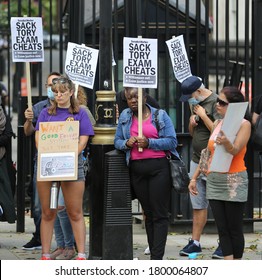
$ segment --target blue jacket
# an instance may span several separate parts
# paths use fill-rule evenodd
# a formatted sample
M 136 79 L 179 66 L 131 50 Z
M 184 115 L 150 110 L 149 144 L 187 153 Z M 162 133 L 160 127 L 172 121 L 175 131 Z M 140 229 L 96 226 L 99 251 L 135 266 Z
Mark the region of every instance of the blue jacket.
M 168 115 L 165 111 L 160 109 L 158 114 L 159 130 L 159 138 L 157 139 L 149 138 L 149 144 L 148 148 L 155 150 L 160 150 L 169 151 L 173 154 L 179 157 L 179 156 L 176 150 L 177 145 L 177 141 L 176 134 L 172 121 Z M 126 152 L 126 159 L 127 165 L 129 165 L 130 155 L 130 149 L 126 145 L 126 143 L 130 137 L 130 128 L 132 124 L 132 119 L 133 113 L 131 109 L 127 108 L 121 113 L 118 121 L 118 125 L 116 131 L 114 143 L 116 149 Z M 157 109 L 147 104 L 151 112 L 151 121 L 156 128 L 156 124 L 154 118 L 154 114 Z

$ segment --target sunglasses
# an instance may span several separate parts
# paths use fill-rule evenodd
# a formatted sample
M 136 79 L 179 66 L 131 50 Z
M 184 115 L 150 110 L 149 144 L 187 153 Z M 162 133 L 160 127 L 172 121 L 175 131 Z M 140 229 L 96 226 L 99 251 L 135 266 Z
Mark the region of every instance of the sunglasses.
M 222 100 L 218 98 L 217 97 L 217 102 L 221 107 L 225 107 L 225 106 L 229 105 L 229 103 Z
M 62 78 L 55 78 L 52 80 L 52 84 L 54 85 L 58 83 L 65 84 L 66 83 L 71 84 L 72 83 L 71 80 L 68 79 L 64 77 L 60 77 Z

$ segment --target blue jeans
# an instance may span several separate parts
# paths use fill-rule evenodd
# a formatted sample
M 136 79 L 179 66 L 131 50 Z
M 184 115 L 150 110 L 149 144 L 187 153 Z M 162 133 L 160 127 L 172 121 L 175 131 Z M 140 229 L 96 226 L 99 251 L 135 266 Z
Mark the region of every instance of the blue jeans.
M 74 246 L 74 237 L 70 221 L 65 207 L 62 209 L 57 211 L 57 216 L 55 222 L 54 229 L 55 233 L 55 237 L 57 245 L 57 247 L 66 248 L 73 248 Z M 58 202 L 58 206 L 64 206 L 64 199 L 63 194 L 61 189 L 60 187 Z
M 35 227 L 35 231 L 34 236 L 39 242 L 40 240 L 40 233 L 41 215 L 41 207 L 40 200 L 37 189 L 37 160 L 36 158 L 34 163 L 33 182 L 33 215 Z

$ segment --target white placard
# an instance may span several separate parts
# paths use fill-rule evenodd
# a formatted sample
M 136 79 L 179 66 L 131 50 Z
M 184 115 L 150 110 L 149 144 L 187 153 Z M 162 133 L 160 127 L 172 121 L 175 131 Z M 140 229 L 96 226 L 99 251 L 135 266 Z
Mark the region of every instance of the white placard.
M 158 59 L 157 54 L 157 39 L 137 38 L 132 38 L 124 37 L 123 42 L 124 47 L 123 62 L 123 86 L 126 87 L 151 88 L 157 88 L 158 73 L 157 64 Z
M 67 52 L 65 64 L 65 72 L 73 82 L 88 88 L 93 89 L 94 82 L 97 65 L 99 51 L 96 49 L 90 48 L 83 45 L 76 44 L 69 41 Z
M 42 18 L 38 17 L 11 17 L 11 28 L 12 50 L 12 58 L 13 62 L 44 62 L 44 52 L 43 35 L 43 31 Z
M 175 37 L 167 41 L 166 42 L 166 43 L 168 47 L 170 57 L 175 77 L 181 84 L 187 77 L 192 76 L 191 71 L 190 65 L 185 47 L 183 35 L 182 35 Z
M 221 129 L 225 134 L 228 139 L 233 143 L 238 132 L 247 109 L 248 102 L 242 102 L 238 103 L 229 103 L 223 122 Z M 209 170 L 215 172 L 228 172 L 233 158 L 233 155 L 227 152 L 223 145 L 216 145 L 216 147 L 211 164 Z

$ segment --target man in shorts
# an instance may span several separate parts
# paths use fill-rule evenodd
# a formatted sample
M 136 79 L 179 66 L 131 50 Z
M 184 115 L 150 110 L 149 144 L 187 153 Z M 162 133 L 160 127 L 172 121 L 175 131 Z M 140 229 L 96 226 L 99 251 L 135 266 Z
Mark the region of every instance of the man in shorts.
M 180 98 L 180 102 L 188 102 L 192 113 L 189 122 L 189 132 L 192 137 L 192 148 L 193 152 L 190 164 L 190 179 L 198 166 L 202 149 L 206 148 L 210 134 L 212 130 L 214 121 L 220 118 L 216 111 L 217 95 L 205 87 L 200 77 L 194 76 L 190 76 L 182 82 L 181 87 L 182 96 Z M 193 215 L 192 238 L 189 239 L 189 243 L 178 253 L 182 256 L 187 256 L 192 253 L 202 254 L 202 251 L 200 243 L 200 238 L 207 220 L 207 215 L 208 201 L 206 198 L 206 178 L 204 175 L 200 175 L 197 180 L 198 195 L 194 196 L 190 195 L 191 202 L 193 210 Z M 211 257 L 217 259 L 223 259 L 223 253 L 219 245 Z

